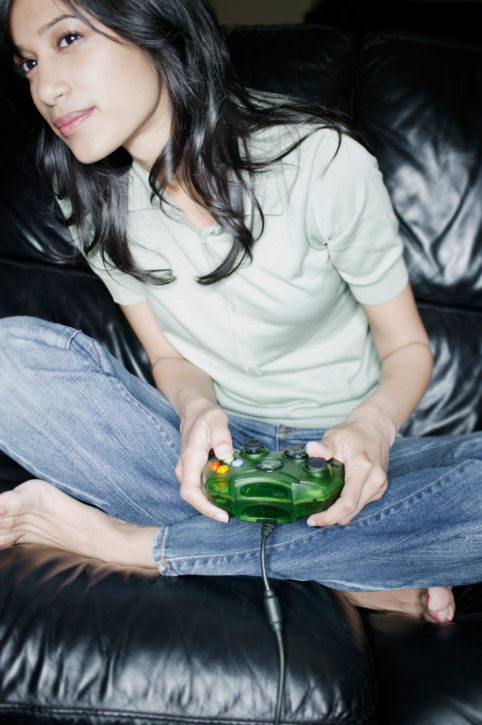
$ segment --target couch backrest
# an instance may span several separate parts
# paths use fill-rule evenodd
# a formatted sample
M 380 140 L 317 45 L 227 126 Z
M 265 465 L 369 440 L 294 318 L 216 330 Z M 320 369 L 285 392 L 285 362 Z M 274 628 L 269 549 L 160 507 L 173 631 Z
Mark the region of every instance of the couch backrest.
M 412 434 L 464 432 L 482 427 L 482 372 L 481 368 L 482 290 L 482 47 L 395 33 L 379 33 L 367 37 L 362 46 L 358 66 L 354 111 L 356 124 L 365 136 L 377 158 L 399 220 L 411 282 L 435 353 L 436 365 L 431 386 L 420 406 L 404 430 Z
M 360 49 L 347 32 L 317 26 L 230 28 L 226 33 L 233 61 L 241 78 L 257 89 L 293 94 L 340 108 L 362 131 L 379 161 L 400 222 L 411 280 L 432 342 L 437 362 L 431 388 L 404 430 L 410 434 L 465 432 L 482 428 L 482 254 L 482 131 L 482 48 L 382 32 L 366 38 Z M 56 224 L 48 209 L 52 200 L 33 163 L 29 147 L 34 115 L 20 121 L 8 107 L 0 117 L 0 275 L 0 315 L 30 314 L 77 327 L 100 341 L 132 371 L 151 380 L 147 361 L 123 317 L 100 282 L 87 270 L 60 269 L 49 256 L 48 248 L 63 249 L 68 242 L 68 234 Z M 11 74 L 3 72 L 1 77 L 16 105 L 26 108 L 25 91 Z

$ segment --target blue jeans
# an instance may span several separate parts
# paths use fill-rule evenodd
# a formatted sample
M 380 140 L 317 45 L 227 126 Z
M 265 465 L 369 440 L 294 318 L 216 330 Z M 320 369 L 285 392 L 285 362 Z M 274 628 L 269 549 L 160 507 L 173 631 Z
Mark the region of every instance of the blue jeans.
M 51 483 L 71 496 L 95 506 L 120 519 L 141 525 L 158 527 L 152 546 L 153 557 L 162 575 L 259 575 L 260 526 L 232 518 L 227 525 L 205 518 L 180 498 L 174 470 L 180 449 L 179 418 L 161 392 L 127 372 L 101 345 L 77 330 L 26 316 L 0 320 L 0 448 L 34 475 Z M 390 455 L 388 490 L 380 501 L 367 505 L 347 527 L 309 528 L 305 519 L 276 527 L 267 545 L 268 574 L 274 578 L 316 581 L 335 589 L 357 591 L 467 584 L 482 580 L 482 433 L 468 435 L 396 440 Z M 272 450 L 321 438 L 323 430 L 286 428 L 232 416 L 230 426 L 235 447 L 240 448 L 248 438 L 259 438 Z

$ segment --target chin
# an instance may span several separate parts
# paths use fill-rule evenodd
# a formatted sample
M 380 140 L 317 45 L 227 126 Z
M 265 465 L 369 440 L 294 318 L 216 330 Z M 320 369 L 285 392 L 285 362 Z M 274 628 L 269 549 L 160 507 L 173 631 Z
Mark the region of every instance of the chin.
M 79 162 L 86 165 L 95 163 L 109 156 L 112 152 L 116 150 L 115 148 L 100 148 L 84 147 L 80 148 L 73 144 L 67 144 L 69 147 L 72 153 Z

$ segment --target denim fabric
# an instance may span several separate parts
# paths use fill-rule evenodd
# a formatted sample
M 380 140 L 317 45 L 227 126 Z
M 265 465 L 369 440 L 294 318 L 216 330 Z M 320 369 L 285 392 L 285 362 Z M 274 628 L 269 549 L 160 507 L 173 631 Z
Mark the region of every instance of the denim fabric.
M 179 497 L 179 485 L 174 473 L 181 441 L 178 416 L 161 393 L 129 373 L 96 342 L 77 330 L 26 316 L 0 320 L 0 448 L 32 473 L 78 499 L 98 507 L 117 518 L 146 526 L 159 526 L 153 542 L 153 557 L 162 575 L 259 575 L 260 525 L 232 519 L 225 525 L 203 517 Z M 305 519 L 276 527 L 267 546 L 268 573 L 271 577 L 318 581 L 332 588 L 356 591 L 466 584 L 482 580 L 482 433 L 468 435 L 396 440 L 390 453 L 389 486 L 382 500 L 367 505 L 347 527 L 309 528 Z M 275 450 L 321 438 L 322 429 L 292 429 L 231 416 L 230 427 L 237 449 L 249 438 L 260 438 L 269 449 Z

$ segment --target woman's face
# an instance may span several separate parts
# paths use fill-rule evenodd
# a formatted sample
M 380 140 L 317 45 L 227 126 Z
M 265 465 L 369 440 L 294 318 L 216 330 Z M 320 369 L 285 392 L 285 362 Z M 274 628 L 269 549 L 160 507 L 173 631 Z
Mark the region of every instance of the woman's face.
M 149 169 L 168 140 L 170 132 L 170 116 L 168 100 L 159 77 L 148 56 L 136 46 L 129 45 L 101 23 L 82 11 L 94 27 L 107 34 L 110 38 L 97 32 L 84 22 L 72 15 L 72 11 L 59 0 L 15 0 L 11 15 L 11 34 L 18 51 L 17 63 L 21 65 L 29 81 L 34 104 L 55 133 L 67 144 L 77 159 L 84 164 L 100 160 L 121 146 L 125 147 L 138 162 Z M 117 43 L 109 38 L 122 40 Z

